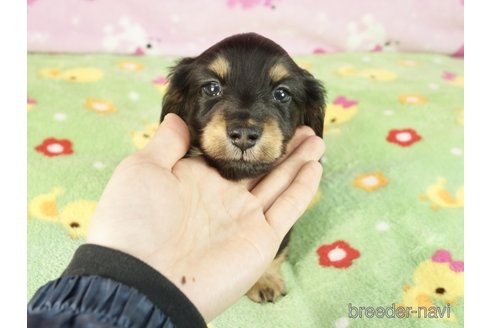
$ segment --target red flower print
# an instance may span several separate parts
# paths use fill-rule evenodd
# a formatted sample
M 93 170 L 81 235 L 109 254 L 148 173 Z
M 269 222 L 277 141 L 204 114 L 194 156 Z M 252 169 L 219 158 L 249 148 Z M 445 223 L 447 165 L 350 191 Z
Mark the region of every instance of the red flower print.
M 390 130 L 386 138 L 387 141 L 391 143 L 395 143 L 403 147 L 411 146 L 412 144 L 421 140 L 423 138 L 413 129 L 408 128 L 406 129 L 400 130 L 396 129 Z
M 379 52 L 383 51 L 383 47 L 379 44 L 376 44 L 371 51 L 372 52 Z
M 446 71 L 441 75 L 442 79 L 447 81 L 450 84 L 456 86 L 463 86 L 464 84 L 464 76 L 462 75 L 458 75 L 454 73 Z
M 325 245 L 320 246 L 317 251 L 319 258 L 319 264 L 322 266 L 333 266 L 337 268 L 347 268 L 352 265 L 352 261 L 360 256 L 359 251 L 353 248 L 347 243 L 341 240 L 338 240 L 331 244 Z
M 338 105 L 344 108 L 344 109 L 349 108 L 358 104 L 358 101 L 356 100 L 350 100 L 346 98 L 343 96 L 338 96 L 331 104 Z
M 27 98 L 27 110 L 29 111 L 33 106 L 37 104 L 37 101 L 33 99 L 29 98 Z
M 152 81 L 154 84 L 160 85 L 163 85 L 167 83 L 168 83 L 168 78 L 163 76 L 160 76 L 156 78 Z
M 42 153 L 46 156 L 51 157 L 55 156 L 72 154 L 73 152 L 72 145 L 71 141 L 64 139 L 47 138 L 39 145 L 35 147 L 35 150 Z
M 152 82 L 156 88 L 158 90 L 163 94 L 165 93 L 168 87 L 168 82 L 169 82 L 168 78 L 163 76 L 158 76 L 160 77 L 155 78 Z
M 442 77 L 442 79 L 447 80 L 454 80 L 456 78 L 456 74 L 449 72 L 445 71 L 447 72 L 443 72 Z

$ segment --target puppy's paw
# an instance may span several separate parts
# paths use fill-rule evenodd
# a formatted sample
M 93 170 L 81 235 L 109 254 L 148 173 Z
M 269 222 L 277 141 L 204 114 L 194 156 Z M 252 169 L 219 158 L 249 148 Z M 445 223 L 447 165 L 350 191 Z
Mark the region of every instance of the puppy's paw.
M 247 296 L 253 301 L 258 303 L 275 302 L 281 298 L 281 297 L 286 295 L 286 291 L 284 282 L 280 272 L 268 272 L 263 275 L 247 293 Z

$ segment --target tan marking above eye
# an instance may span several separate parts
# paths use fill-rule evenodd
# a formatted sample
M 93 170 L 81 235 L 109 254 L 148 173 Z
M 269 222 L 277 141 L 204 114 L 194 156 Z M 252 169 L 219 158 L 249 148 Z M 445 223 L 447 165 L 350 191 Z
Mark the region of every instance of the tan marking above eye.
M 289 72 L 286 67 L 282 64 L 276 64 L 270 69 L 269 74 L 269 75 L 271 79 L 274 83 L 279 81 L 283 79 L 288 76 L 289 76 Z
M 208 68 L 216 74 L 223 79 L 225 78 L 228 73 L 230 69 L 230 65 L 228 61 L 223 56 L 219 56 L 213 60 L 208 66 Z

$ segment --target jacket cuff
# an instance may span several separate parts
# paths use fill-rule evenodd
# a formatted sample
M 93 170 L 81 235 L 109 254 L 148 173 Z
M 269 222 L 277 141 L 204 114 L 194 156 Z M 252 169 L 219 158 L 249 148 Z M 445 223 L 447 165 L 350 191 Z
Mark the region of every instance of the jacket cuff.
M 47 283 L 38 290 L 28 304 L 27 311 L 27 328 L 54 327 L 71 327 L 75 328 L 90 327 L 103 327 L 107 328 L 126 327 L 150 327 L 177 328 L 171 318 L 157 308 L 146 296 L 135 289 L 110 279 L 97 276 L 74 276 L 70 277 L 63 277 Z
M 152 267 L 140 260 L 128 254 L 109 248 L 92 244 L 84 244 L 77 249 L 70 263 L 61 277 L 88 275 L 96 275 L 108 278 L 134 288 L 143 294 L 158 308 L 170 318 L 176 326 L 180 328 L 195 327 L 206 327 L 205 321 L 195 306 L 174 284 Z

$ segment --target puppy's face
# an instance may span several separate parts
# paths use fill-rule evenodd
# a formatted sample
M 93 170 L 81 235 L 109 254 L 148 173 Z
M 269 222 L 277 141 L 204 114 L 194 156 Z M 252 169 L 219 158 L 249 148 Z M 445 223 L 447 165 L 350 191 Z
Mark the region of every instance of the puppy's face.
M 255 34 L 241 34 L 226 39 L 213 46 L 197 57 L 183 59 L 172 69 L 169 88 L 164 98 L 161 121 L 166 113 L 176 113 L 186 121 L 190 129 L 193 147 L 226 178 L 236 180 L 255 177 L 269 171 L 277 160 L 284 154 L 286 145 L 293 135 L 297 126 L 304 125 L 311 126 L 318 136 L 322 136 L 324 112 L 324 90 L 321 84 L 306 71 L 298 67 L 282 48 L 270 40 Z

